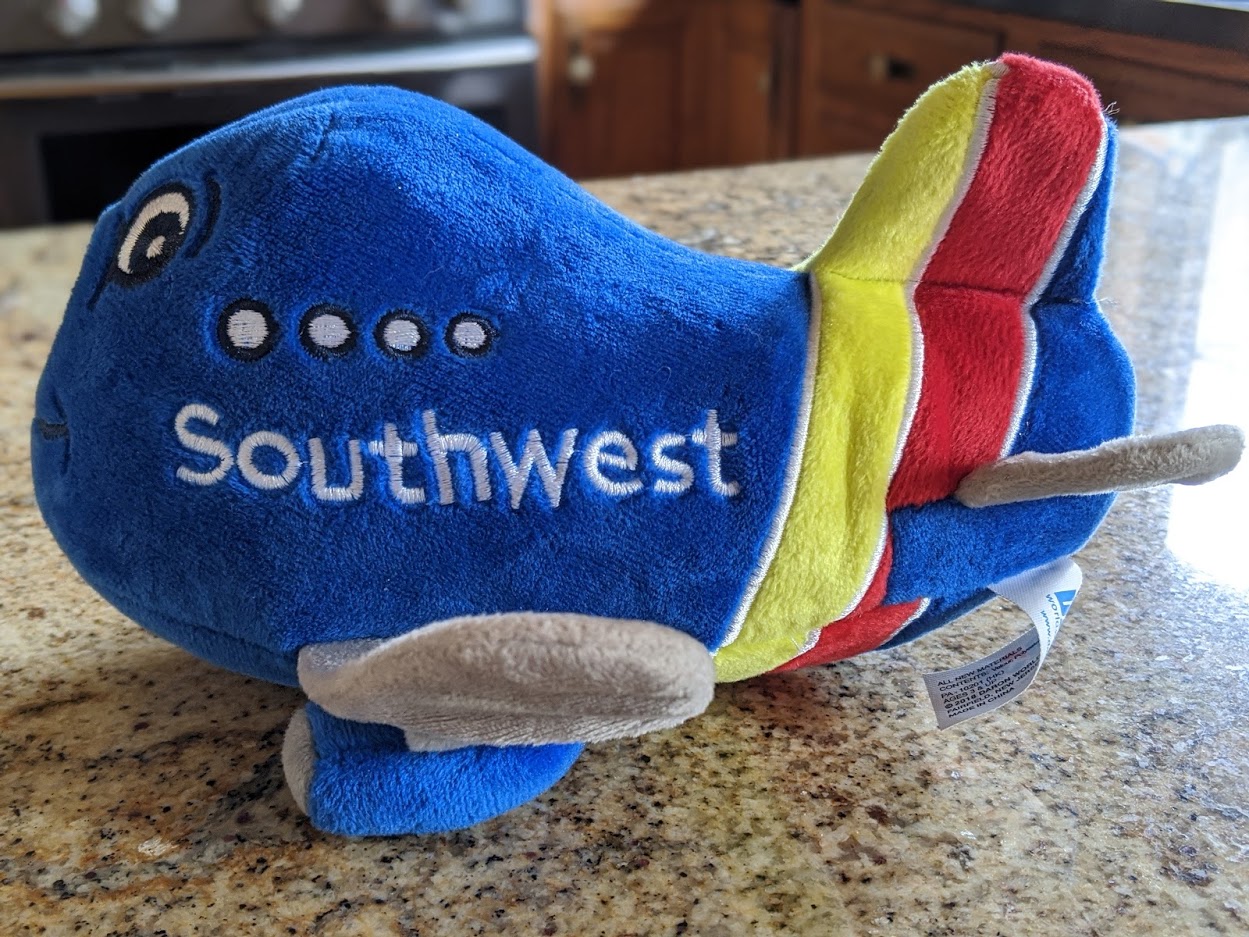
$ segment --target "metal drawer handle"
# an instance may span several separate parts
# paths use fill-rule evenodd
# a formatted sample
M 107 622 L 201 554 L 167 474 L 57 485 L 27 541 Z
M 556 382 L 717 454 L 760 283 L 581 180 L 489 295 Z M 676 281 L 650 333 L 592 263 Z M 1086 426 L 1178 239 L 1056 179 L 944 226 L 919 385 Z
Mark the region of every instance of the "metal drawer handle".
M 916 69 L 913 63 L 893 57 L 887 53 L 872 53 L 868 59 L 868 74 L 872 81 L 879 83 L 890 81 L 913 81 L 916 76 Z
M 592 82 L 595 72 L 595 64 L 593 59 L 583 51 L 577 50 L 569 59 L 567 65 L 567 73 L 570 84 L 577 87 L 586 87 Z

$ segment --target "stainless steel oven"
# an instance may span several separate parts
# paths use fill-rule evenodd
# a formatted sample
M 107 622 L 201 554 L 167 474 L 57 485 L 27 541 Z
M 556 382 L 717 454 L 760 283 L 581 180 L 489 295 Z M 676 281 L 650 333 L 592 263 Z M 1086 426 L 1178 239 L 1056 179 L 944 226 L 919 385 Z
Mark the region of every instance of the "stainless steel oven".
M 92 218 L 154 160 L 205 131 L 268 104 L 330 84 L 384 82 L 436 96 L 471 111 L 525 145 L 536 145 L 534 70 L 538 48 L 526 32 L 523 0 L 88 0 L 0 2 L 0 227 Z

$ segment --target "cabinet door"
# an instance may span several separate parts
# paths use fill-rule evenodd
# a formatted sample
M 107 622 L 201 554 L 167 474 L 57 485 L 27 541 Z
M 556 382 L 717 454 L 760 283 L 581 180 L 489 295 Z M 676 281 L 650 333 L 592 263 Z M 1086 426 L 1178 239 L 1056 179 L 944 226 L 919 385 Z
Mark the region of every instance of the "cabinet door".
M 782 158 L 791 154 L 793 81 L 796 11 L 790 4 L 768 0 L 554 0 L 545 32 L 545 156 L 567 173 L 581 177 L 660 171 Z
M 909 105 L 933 83 L 969 63 L 996 57 L 1002 44 L 998 32 L 855 9 L 830 0 L 808 0 L 803 7 L 797 148 L 799 155 L 813 155 L 850 150 L 871 150 L 877 148 Z
M 797 77 L 799 11 L 796 4 L 766 0 L 723 0 L 706 4 L 702 31 L 708 44 L 707 73 L 702 78 L 698 94 L 709 120 L 704 148 L 695 155 L 700 165 L 732 165 L 780 159 L 792 156 Z
M 551 87 L 547 153 L 553 162 L 572 176 L 607 175 L 675 169 L 685 164 L 686 140 L 697 132 L 687 118 L 690 108 L 686 101 L 701 51 L 694 25 L 696 4 L 670 3 L 655 5 L 643 2 L 595 3 L 557 2 L 550 44 Z

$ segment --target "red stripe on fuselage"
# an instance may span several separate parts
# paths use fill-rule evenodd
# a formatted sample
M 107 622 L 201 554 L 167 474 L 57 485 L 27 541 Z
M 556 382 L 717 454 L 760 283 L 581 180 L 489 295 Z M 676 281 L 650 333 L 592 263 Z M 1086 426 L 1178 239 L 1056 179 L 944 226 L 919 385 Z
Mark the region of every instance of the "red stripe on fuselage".
M 892 539 L 888 532 L 881 557 L 868 589 L 863 598 L 850 614 L 822 629 L 816 644 L 808 651 L 775 670 L 786 671 L 845 659 L 875 648 L 892 636 L 912 612 L 914 603 L 906 603 L 906 614 L 901 614 L 902 606 L 880 607 L 886 593 L 887 582 L 892 556 Z
M 774 672 L 783 672 L 830 663 L 852 657 L 875 649 L 895 635 L 899 630 L 919 609 L 923 600 L 917 599 L 911 602 L 877 607 L 853 614 L 824 629 L 819 643 L 806 653 L 776 668 Z M 831 640 L 824 641 L 827 634 Z

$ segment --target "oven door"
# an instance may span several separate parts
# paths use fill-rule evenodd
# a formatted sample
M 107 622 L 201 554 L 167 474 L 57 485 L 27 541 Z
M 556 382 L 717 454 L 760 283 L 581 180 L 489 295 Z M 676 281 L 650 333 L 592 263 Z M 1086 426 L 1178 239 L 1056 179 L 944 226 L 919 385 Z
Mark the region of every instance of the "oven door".
M 253 53 L 208 61 L 180 58 L 175 62 L 136 58 L 103 70 L 42 68 L 0 78 L 0 228 L 95 218 L 104 207 L 121 196 L 133 180 L 155 160 L 210 129 L 281 100 L 329 85 L 349 83 L 386 83 L 434 96 L 473 113 L 527 147 L 536 145 L 535 78 L 536 44 L 529 36 L 508 36 L 428 45 L 256 58 Z

